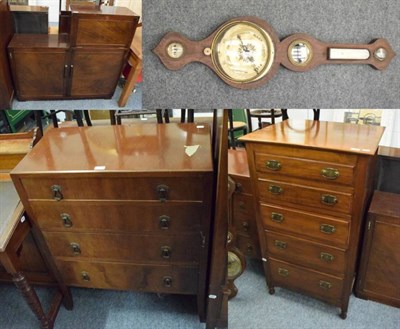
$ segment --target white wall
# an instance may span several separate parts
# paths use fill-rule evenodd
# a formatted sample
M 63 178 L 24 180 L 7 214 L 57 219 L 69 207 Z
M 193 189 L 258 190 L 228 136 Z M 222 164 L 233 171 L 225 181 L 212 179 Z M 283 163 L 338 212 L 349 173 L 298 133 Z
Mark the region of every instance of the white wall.
M 114 5 L 119 6 L 123 6 L 129 8 L 141 17 L 142 17 L 142 0 L 114 0 Z

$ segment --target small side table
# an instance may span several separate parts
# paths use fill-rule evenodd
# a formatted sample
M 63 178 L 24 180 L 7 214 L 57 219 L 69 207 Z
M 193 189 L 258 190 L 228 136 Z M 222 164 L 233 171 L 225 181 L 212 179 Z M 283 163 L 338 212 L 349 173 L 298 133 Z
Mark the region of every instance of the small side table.
M 142 70 L 142 27 L 137 27 L 130 49 L 128 57 L 128 64 L 132 67 L 126 81 L 126 83 L 119 98 L 118 103 L 119 107 L 123 107 L 127 104 L 128 99 L 134 88 L 139 75 Z
M 69 290 L 59 278 L 46 254 L 46 251 L 41 250 L 44 259 L 57 280 L 59 289 L 53 298 L 49 312 L 46 315 L 35 291 L 26 278 L 24 274 L 21 270 L 18 254 L 21 245 L 27 235 L 31 230 L 39 246 L 46 248 L 36 230 L 32 227 L 24 214 L 24 210 L 12 183 L 9 176 L 2 174 L 0 182 L 0 206 L 2 210 L 0 218 L 0 262 L 6 270 L 12 277 L 14 283 L 23 296 L 29 306 L 40 322 L 41 328 L 45 329 L 52 328 L 59 309 L 62 302 L 67 309 L 72 309 L 73 306 L 72 297 Z

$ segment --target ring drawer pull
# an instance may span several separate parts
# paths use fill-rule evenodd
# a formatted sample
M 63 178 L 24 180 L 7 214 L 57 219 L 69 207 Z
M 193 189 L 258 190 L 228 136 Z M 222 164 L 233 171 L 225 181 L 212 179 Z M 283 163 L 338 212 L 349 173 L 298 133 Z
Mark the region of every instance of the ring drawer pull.
M 268 189 L 268 190 L 271 194 L 278 195 L 282 194 L 283 192 L 283 188 L 279 186 L 275 185 L 270 185 Z
M 156 189 L 158 194 L 159 199 L 162 203 L 163 202 L 167 201 L 169 192 L 169 187 L 166 185 L 158 185 Z
M 278 223 L 282 223 L 284 219 L 284 216 L 282 214 L 273 212 L 271 214 L 271 220 Z
M 172 281 L 173 283 L 172 277 L 168 276 L 164 276 L 166 277 L 163 277 L 163 286 L 167 288 L 173 287 L 172 286 Z
M 72 242 L 71 244 L 70 242 L 70 246 L 72 251 L 75 257 L 76 256 L 81 254 L 81 252 L 80 245 L 77 243 Z
M 249 230 L 250 225 L 249 224 L 247 221 L 243 221 L 242 224 L 243 230 L 246 232 L 250 231 Z
M 338 172 L 340 171 L 334 168 L 325 168 L 321 170 L 321 174 L 323 177 L 327 179 L 334 180 L 338 178 L 340 173 Z
M 320 231 L 326 234 L 332 234 L 336 232 L 336 230 L 335 226 L 327 224 L 321 224 L 320 227 Z
M 328 253 L 322 252 L 320 254 L 320 258 L 321 260 L 329 263 L 333 262 L 335 257 L 332 255 Z
M 66 213 L 61 213 L 60 215 L 61 219 L 63 222 L 64 227 L 69 228 L 73 226 L 72 221 L 70 215 Z
M 53 193 L 53 198 L 54 200 L 59 201 L 63 199 L 63 194 L 61 192 L 61 186 L 59 185 L 53 185 L 51 186 L 51 190 Z
M 246 206 L 245 202 L 241 201 L 239 203 L 239 208 L 243 210 L 247 209 L 246 208 Z
M 328 290 L 326 289 L 331 289 L 333 285 L 329 282 L 321 280 L 320 280 L 319 284 L 320 288 L 324 289 Z
M 286 269 L 282 268 L 278 268 L 278 273 L 280 276 L 287 277 L 289 276 L 289 271 Z
M 283 241 L 277 240 L 275 240 L 274 243 L 275 247 L 277 247 L 279 249 L 286 249 L 287 247 L 287 243 Z
M 164 230 L 168 230 L 170 227 L 170 222 L 171 220 L 169 216 L 163 215 L 159 217 L 159 224 L 161 229 Z
M 88 272 L 82 271 L 81 274 L 82 280 L 85 281 L 90 281 L 90 277 Z
M 165 259 L 170 259 L 171 257 L 172 252 L 170 247 L 168 246 L 162 246 L 161 249 L 161 257 Z
M 280 162 L 276 160 L 269 160 L 265 162 L 265 167 L 270 170 L 274 171 L 278 171 L 280 170 L 282 166 Z
M 323 194 L 322 196 L 321 194 L 321 202 L 326 205 L 333 206 L 338 202 L 338 200 L 336 196 L 327 194 Z

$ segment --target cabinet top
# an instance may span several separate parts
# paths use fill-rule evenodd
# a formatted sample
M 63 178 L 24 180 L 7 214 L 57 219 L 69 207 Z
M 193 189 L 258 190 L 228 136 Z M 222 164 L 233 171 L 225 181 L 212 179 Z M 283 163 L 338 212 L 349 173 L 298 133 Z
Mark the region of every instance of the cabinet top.
M 8 46 L 9 49 L 15 49 L 20 48 L 24 49 L 29 48 L 43 48 L 66 49 L 69 47 L 69 36 L 65 34 L 19 34 L 15 33 Z
M 70 6 L 72 14 L 87 14 L 94 15 L 92 14 L 101 15 L 105 15 L 126 16 L 139 16 L 136 14 L 128 8 L 124 7 L 114 6 L 90 6 L 76 5 L 72 5 Z
M 159 124 L 143 123 L 129 125 L 53 128 L 48 130 L 44 136 L 32 150 L 16 167 L 11 174 L 47 173 L 66 172 L 70 173 L 107 172 L 127 173 L 162 172 L 197 172 L 212 171 L 210 129 L 208 125 L 188 124 Z M 191 157 L 185 153 L 186 146 L 193 146 L 200 145 L 197 150 Z
M 373 155 L 376 151 L 380 140 L 384 131 L 384 127 L 376 126 L 370 126 L 345 123 L 307 120 L 293 120 L 289 119 L 248 134 L 239 139 L 244 142 L 267 143 L 290 145 L 295 145 L 304 147 L 331 150 L 361 154 Z

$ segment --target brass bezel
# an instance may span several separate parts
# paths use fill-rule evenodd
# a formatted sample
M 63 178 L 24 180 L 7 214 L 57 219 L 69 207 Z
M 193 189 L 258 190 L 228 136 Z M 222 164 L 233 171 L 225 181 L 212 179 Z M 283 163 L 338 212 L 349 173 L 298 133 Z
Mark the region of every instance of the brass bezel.
M 240 258 L 236 253 L 232 251 L 228 251 L 227 255 L 228 261 L 227 273 L 227 277 L 229 280 L 233 280 L 240 276 L 243 272 L 244 271 L 242 263 Z M 230 267 L 229 264 L 233 264 L 236 265 L 235 268 Z
M 314 54 L 313 52 L 313 48 L 310 42 L 306 40 L 302 39 L 297 39 L 290 43 L 290 44 L 288 48 L 287 55 L 289 60 L 293 65 L 298 66 L 306 66 L 310 63 L 312 59 Z M 307 60 L 305 62 L 301 63 L 296 62 L 291 55 L 293 49 L 296 44 L 299 44 L 297 43 L 302 43 L 306 45 L 306 46 L 309 50 L 309 56 Z
M 236 20 L 223 25 L 217 32 L 214 37 L 211 46 L 212 52 L 211 56 L 214 67 L 219 75 L 232 82 L 243 84 L 254 82 L 259 80 L 263 78 L 270 70 L 273 64 L 275 55 L 275 47 L 271 37 L 267 31 L 257 24 L 246 20 Z M 268 48 L 267 63 L 261 73 L 254 78 L 244 80 L 238 80 L 231 77 L 225 73 L 221 67 L 217 58 L 218 51 L 217 51 L 219 43 L 220 43 L 223 37 L 224 33 L 232 27 L 239 24 L 242 24 L 250 26 L 254 28 L 260 32 L 264 37 L 266 44 Z

